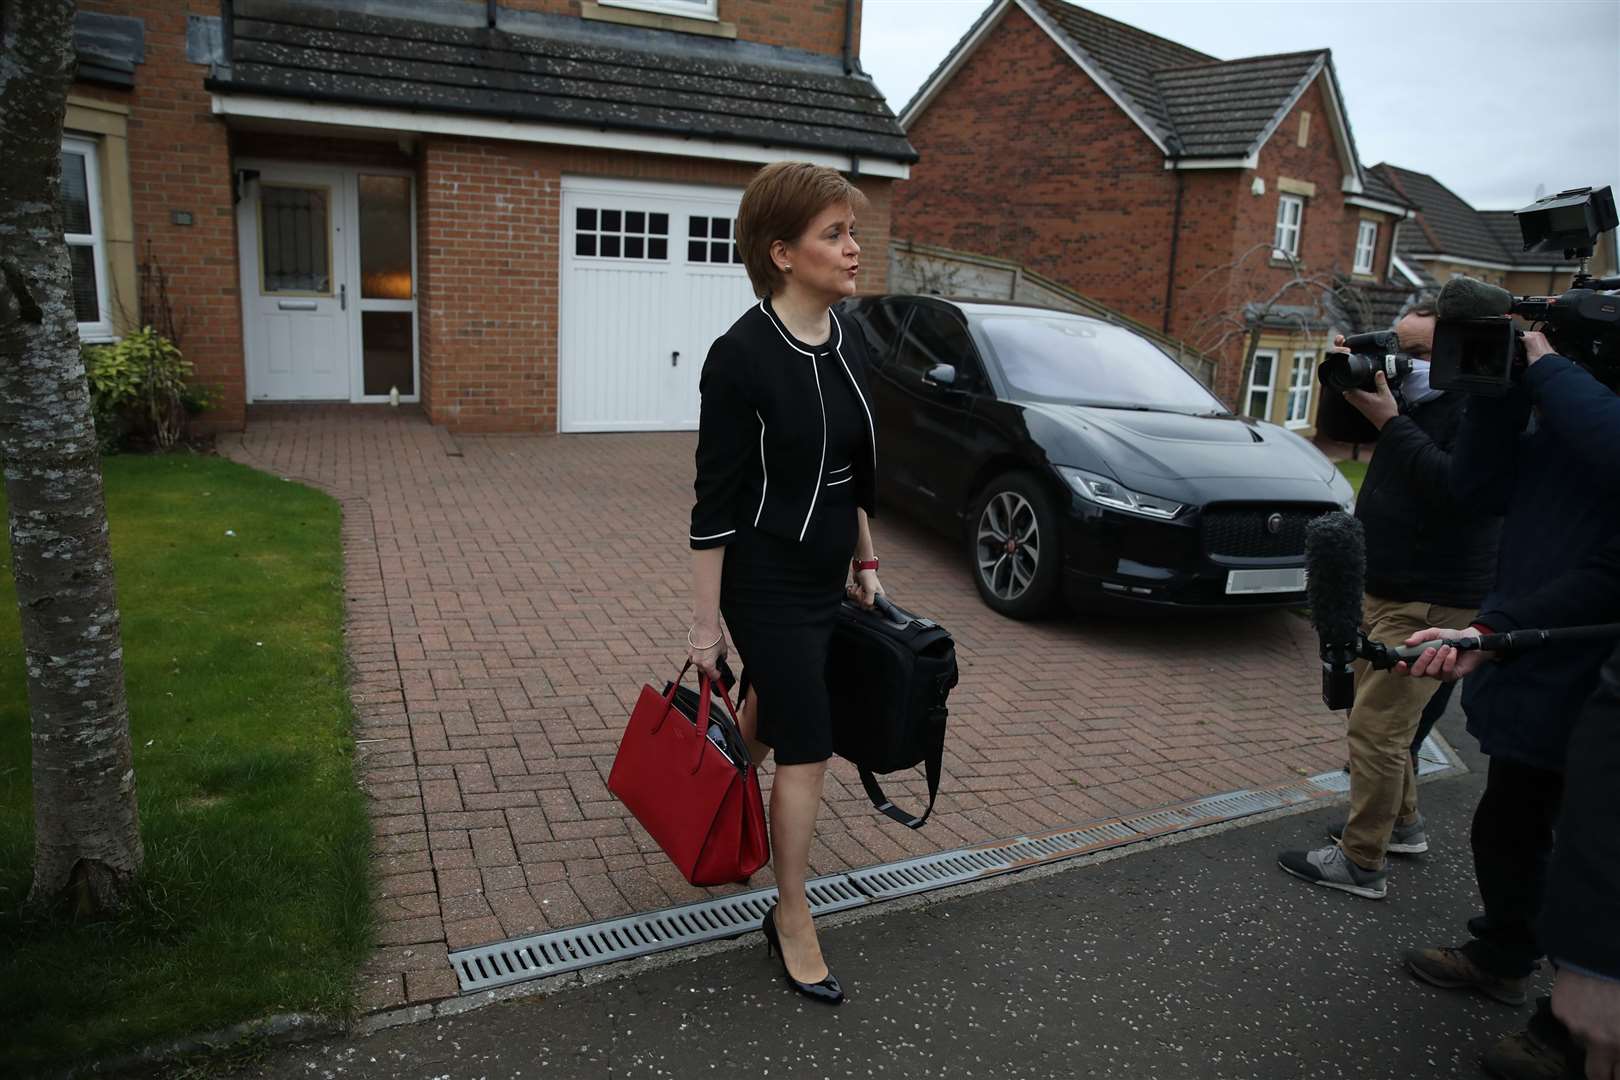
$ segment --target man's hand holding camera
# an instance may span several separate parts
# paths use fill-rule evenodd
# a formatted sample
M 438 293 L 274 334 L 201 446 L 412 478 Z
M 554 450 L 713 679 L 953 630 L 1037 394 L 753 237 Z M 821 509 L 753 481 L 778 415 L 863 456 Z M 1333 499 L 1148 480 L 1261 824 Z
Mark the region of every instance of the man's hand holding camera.
M 1357 390 L 1342 390 L 1343 397 L 1354 407 L 1379 431 L 1391 420 L 1399 414 L 1399 405 L 1389 387 L 1384 373 L 1380 371 L 1373 374 L 1377 389 L 1372 392 Z M 1349 354 L 1349 350 L 1343 347 L 1346 340 L 1342 334 L 1335 337 L 1335 348 L 1327 351 Z
M 1556 352 L 1546 336 L 1541 331 L 1525 331 L 1521 339 L 1528 365 L 1533 365 L 1542 357 Z

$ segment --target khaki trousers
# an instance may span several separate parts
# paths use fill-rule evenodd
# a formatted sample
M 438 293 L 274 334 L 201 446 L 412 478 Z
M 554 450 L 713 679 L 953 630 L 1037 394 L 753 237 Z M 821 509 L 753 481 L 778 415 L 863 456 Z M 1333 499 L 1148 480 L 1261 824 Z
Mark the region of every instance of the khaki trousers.
M 1417 821 L 1416 781 L 1409 751 L 1424 707 L 1438 686 L 1430 679 L 1415 679 L 1392 670 L 1376 671 L 1364 660 L 1355 663 L 1355 702 L 1349 716 L 1348 737 L 1351 780 L 1351 811 L 1340 845 L 1353 862 L 1367 869 L 1382 869 L 1393 826 Z M 1418 602 L 1396 602 L 1366 594 L 1362 630 L 1371 640 L 1387 645 L 1400 645 L 1412 633 L 1431 626 L 1458 629 L 1467 628 L 1478 611 Z

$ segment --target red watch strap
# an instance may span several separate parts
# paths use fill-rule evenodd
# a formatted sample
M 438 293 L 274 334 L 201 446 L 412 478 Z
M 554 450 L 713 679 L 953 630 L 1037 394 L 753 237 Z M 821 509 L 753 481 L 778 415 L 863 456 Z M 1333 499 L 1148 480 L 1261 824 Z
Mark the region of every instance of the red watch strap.
M 875 557 L 869 560 L 852 559 L 852 563 L 853 569 L 857 572 L 868 570 L 876 571 L 879 567 L 879 560 Z

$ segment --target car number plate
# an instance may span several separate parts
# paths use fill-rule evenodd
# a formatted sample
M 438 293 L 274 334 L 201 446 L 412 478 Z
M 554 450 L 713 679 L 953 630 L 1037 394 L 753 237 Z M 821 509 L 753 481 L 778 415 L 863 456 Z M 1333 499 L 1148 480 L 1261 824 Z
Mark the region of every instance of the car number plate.
M 1306 572 L 1304 568 L 1248 570 L 1233 570 L 1228 573 L 1225 590 L 1228 595 L 1301 592 L 1306 589 Z

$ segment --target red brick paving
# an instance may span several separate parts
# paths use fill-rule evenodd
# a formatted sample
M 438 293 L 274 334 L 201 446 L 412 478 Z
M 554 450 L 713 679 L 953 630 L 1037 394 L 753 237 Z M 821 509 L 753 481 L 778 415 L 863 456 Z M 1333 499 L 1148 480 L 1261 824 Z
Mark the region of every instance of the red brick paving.
M 361 782 L 372 799 L 379 947 L 366 969 L 361 1003 L 373 1009 L 454 994 L 445 951 L 699 898 L 719 891 L 690 888 L 604 786 L 623 724 L 643 682 L 667 680 L 678 668 L 689 609 L 687 532 L 694 434 L 452 437 L 412 411 L 312 406 L 254 411 L 247 433 L 222 439 L 221 450 L 238 461 L 327 489 L 344 505 L 347 617 Z M 1145 620 L 1066 618 L 1030 625 L 1001 619 L 981 604 L 956 547 L 894 515 L 874 523 L 886 589 L 899 603 L 937 619 L 954 633 L 961 666 L 938 810 L 923 831 L 903 830 L 872 811 L 850 766 L 835 759 L 811 863 L 817 875 L 1090 820 L 1232 789 L 1270 785 L 1334 767 L 1341 758 L 1340 723 L 1319 706 L 1314 634 L 1291 613 Z M 921 776 L 885 783 L 902 805 L 926 798 Z

